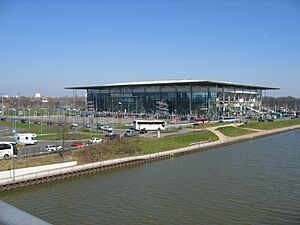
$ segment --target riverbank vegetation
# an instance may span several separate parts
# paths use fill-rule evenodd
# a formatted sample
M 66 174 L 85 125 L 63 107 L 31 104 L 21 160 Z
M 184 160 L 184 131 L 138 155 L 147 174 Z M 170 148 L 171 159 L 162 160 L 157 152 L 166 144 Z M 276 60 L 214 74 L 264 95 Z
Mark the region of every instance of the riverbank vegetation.
M 65 162 L 74 161 L 74 158 L 69 154 L 65 154 L 65 157 L 63 158 L 60 157 L 59 154 L 53 154 L 49 155 L 40 156 L 32 157 L 23 157 L 5 160 L 0 160 L 0 171 L 11 170 L 21 168 L 31 167 L 45 165 L 57 163 L 61 163 Z
M 256 133 L 256 131 L 249 130 L 241 128 L 230 126 L 226 126 L 228 127 L 221 127 L 217 129 L 219 131 L 225 135 L 226 136 L 230 137 L 234 137 Z
M 12 160 L 0 160 L 0 170 L 7 170 L 13 168 L 20 168 L 57 163 L 72 161 L 76 161 L 80 164 L 105 160 L 125 157 L 159 152 L 189 146 L 190 144 L 197 143 L 204 141 L 214 141 L 218 140 L 218 137 L 210 131 L 203 131 L 199 132 L 195 132 L 179 135 L 174 135 L 158 139 L 148 139 L 140 137 L 131 138 L 127 138 L 120 141 L 116 140 L 107 140 L 101 144 L 89 146 L 70 151 L 64 153 L 64 158 L 62 158 L 57 154 L 26 158 L 20 158 Z

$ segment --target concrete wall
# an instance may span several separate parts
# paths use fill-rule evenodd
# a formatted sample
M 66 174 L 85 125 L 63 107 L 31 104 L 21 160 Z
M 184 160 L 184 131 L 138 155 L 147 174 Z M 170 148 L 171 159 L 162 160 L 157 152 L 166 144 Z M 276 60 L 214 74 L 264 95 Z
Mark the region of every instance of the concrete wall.
M 31 167 L 19 169 L 11 170 L 4 171 L 0 172 L 0 180 L 2 179 L 13 178 L 15 175 L 15 177 L 20 176 L 36 173 L 50 170 L 64 168 L 73 166 L 77 165 L 77 161 L 71 161 L 73 162 L 61 163 L 53 164 L 41 166 Z

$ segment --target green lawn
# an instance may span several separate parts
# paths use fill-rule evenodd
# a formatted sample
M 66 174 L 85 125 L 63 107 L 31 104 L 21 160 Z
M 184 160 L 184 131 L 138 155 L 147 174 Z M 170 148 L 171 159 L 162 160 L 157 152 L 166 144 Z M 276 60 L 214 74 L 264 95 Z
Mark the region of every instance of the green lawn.
M 56 133 L 59 131 L 60 127 L 61 126 L 53 125 L 49 125 L 43 124 L 41 125 L 35 124 L 32 122 L 30 123 L 30 127 L 28 123 L 21 123 L 17 122 L 16 124 L 17 132 L 19 132 L 19 130 L 22 130 L 22 132 L 28 132 L 40 134 L 41 133 Z M 6 121 L 0 121 L 0 126 L 14 129 L 14 126 L 12 122 Z
M 77 131 L 82 132 L 87 132 L 87 133 L 91 132 L 90 128 L 86 128 L 82 127 L 83 128 L 78 128 Z
M 296 125 L 300 125 L 300 119 L 291 119 L 289 120 L 276 121 L 270 122 L 250 122 L 247 124 L 241 126 L 241 127 L 246 128 L 258 129 L 265 130 L 269 130 L 286 127 Z
M 221 127 L 216 130 L 218 130 L 225 135 L 231 137 L 235 137 L 249 134 L 256 133 L 256 131 L 249 130 L 235 127 L 229 126 L 225 127 Z
M 91 136 L 95 135 L 93 136 L 98 137 L 100 136 L 103 137 L 103 135 L 105 132 L 101 130 L 102 131 L 93 131 L 88 128 L 80 128 L 76 130 L 79 132 L 81 132 L 87 135 L 91 135 Z
M 112 128 L 117 129 L 125 129 L 123 130 L 128 129 L 133 129 L 133 126 L 127 126 L 123 125 L 125 126 L 115 126 Z
M 202 132 L 194 132 L 187 134 L 178 136 L 159 138 L 161 139 L 154 139 L 134 138 L 130 139 L 130 143 L 131 143 L 138 148 L 140 148 L 144 154 L 152 153 L 169 150 L 188 146 L 192 143 L 211 140 L 209 141 L 215 141 L 219 139 L 216 135 L 209 131 L 204 131 Z

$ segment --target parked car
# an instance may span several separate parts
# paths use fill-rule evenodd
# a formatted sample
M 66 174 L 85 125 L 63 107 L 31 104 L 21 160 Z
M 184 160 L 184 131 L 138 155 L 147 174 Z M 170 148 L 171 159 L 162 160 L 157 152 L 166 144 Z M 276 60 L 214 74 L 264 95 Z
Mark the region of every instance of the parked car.
M 205 118 L 196 118 L 194 121 L 194 125 L 207 124 L 209 123 L 209 120 Z
M 146 134 L 147 132 L 148 131 L 144 128 L 138 131 L 140 132 L 138 133 L 142 134 Z M 158 130 L 160 130 L 159 128 Z
M 72 128 L 74 128 L 78 127 L 78 124 L 74 123 L 73 123 L 69 126 Z
M 102 139 L 100 138 L 93 138 L 89 140 L 89 143 L 93 144 L 97 144 L 102 143 Z
M 102 130 L 107 131 L 112 131 L 114 129 L 111 127 L 106 125 L 104 126 L 103 126 Z
M 106 132 L 105 137 L 110 137 L 114 135 L 114 131 L 112 130 L 107 130 L 107 134 Z
M 86 124 L 85 127 L 87 128 L 91 128 L 90 124 Z
M 26 119 L 21 119 L 21 123 L 28 123 L 28 120 Z
M 101 129 L 102 130 L 104 125 L 102 124 L 97 124 L 96 127 L 97 129 Z
M 58 145 L 46 145 L 45 148 L 46 151 L 51 152 L 55 151 L 59 151 L 63 149 L 63 147 Z
M 86 145 L 84 143 L 80 142 L 73 142 L 71 145 L 71 147 L 83 147 Z
M 126 130 L 125 134 L 123 135 L 127 137 L 137 136 L 138 134 L 138 132 L 134 130 Z

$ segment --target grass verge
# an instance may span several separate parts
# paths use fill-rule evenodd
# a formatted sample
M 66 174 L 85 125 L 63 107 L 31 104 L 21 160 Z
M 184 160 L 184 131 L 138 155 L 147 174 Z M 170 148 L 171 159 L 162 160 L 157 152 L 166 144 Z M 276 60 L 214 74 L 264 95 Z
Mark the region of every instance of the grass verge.
M 115 126 L 112 128 L 117 129 L 124 129 L 122 130 L 131 129 L 135 128 L 132 126 L 127 126 L 123 125 L 125 126 Z
M 196 132 L 192 132 L 187 134 L 181 135 L 170 136 L 158 139 L 150 139 L 134 138 L 129 141 L 135 146 L 141 149 L 144 154 L 146 154 L 169 150 L 188 146 L 192 143 L 204 141 L 214 141 L 218 140 L 218 138 L 214 133 L 204 130 L 206 131 Z
M 35 124 L 32 122 L 30 123 L 30 127 L 28 123 L 21 123 L 17 122 L 16 125 L 17 132 L 20 132 L 17 130 L 22 130 L 22 132 L 28 132 L 40 134 L 41 133 L 57 133 L 61 128 L 60 126 L 54 125 L 48 125 L 44 124 L 40 125 Z M 0 121 L 0 126 L 3 127 L 10 128 L 14 129 L 14 125 L 12 122 L 6 121 Z M 68 128 L 67 128 L 65 129 L 70 129 Z
M 247 124 L 240 126 L 243 128 L 248 128 L 264 130 L 269 130 L 286 127 L 296 125 L 300 125 L 300 119 L 293 119 L 289 120 L 276 121 L 270 122 L 250 122 Z
M 231 137 L 235 137 L 249 134 L 256 133 L 256 131 L 249 130 L 236 127 L 228 126 L 226 127 L 221 127 L 217 129 L 219 131 L 225 135 Z
M 52 164 L 56 163 L 60 163 L 72 161 L 75 159 L 70 155 L 65 155 L 67 156 L 63 159 L 57 154 L 53 154 L 51 155 L 43 156 L 28 158 L 18 158 L 6 160 L 0 160 L 0 171 L 9 170 L 15 168 L 15 169 L 22 168 L 37 166 Z

